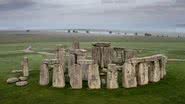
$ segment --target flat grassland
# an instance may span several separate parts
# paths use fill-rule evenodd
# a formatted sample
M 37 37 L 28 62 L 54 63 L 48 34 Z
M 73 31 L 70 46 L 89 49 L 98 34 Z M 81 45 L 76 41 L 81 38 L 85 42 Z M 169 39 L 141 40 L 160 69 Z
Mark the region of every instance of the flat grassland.
M 72 90 L 69 84 L 63 89 L 52 88 L 51 86 L 39 86 L 38 82 L 39 78 L 39 73 L 40 65 L 43 59 L 50 56 L 43 55 L 36 53 L 36 52 L 46 52 L 54 53 L 57 44 L 64 44 L 68 47 L 71 47 L 72 41 L 74 37 L 79 39 L 81 48 L 84 48 L 90 51 L 92 42 L 101 41 L 107 41 L 112 43 L 112 46 L 123 47 L 134 49 L 138 50 L 138 56 L 145 56 L 149 55 L 158 54 L 158 53 L 167 55 L 171 59 L 185 59 L 185 39 L 181 38 L 160 37 L 122 36 L 101 36 L 82 34 L 70 34 L 58 32 L 34 32 L 26 33 L 24 32 L 20 33 L 12 32 L 8 33 L 4 32 L 0 32 L 0 104 L 185 104 L 185 62 L 168 62 L 167 69 L 167 77 L 163 80 L 158 83 L 151 83 L 148 85 L 130 89 L 126 89 L 121 87 L 115 90 L 109 90 L 105 88 L 98 90 L 88 90 L 86 81 L 84 84 L 84 88 L 80 90 Z M 28 56 L 30 63 L 30 68 L 32 71 L 30 72 L 29 85 L 22 87 L 17 87 L 13 84 L 10 85 L 6 83 L 6 79 L 15 75 L 10 72 L 15 69 L 20 69 L 20 63 L 23 57 L 24 56 Z M 35 53 L 29 54 L 24 53 L 22 50 L 29 46 L 31 44 Z

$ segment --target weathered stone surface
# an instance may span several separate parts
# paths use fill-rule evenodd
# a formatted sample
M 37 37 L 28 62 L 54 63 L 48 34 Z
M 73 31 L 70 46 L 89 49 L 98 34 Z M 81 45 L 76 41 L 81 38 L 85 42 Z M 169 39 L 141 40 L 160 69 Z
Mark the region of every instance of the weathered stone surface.
M 18 81 L 20 82 L 16 82 L 16 86 L 21 86 L 19 87 L 24 86 L 25 86 L 29 83 L 26 81 Z
M 25 56 L 21 64 L 23 72 L 23 76 L 28 77 L 29 75 L 29 71 L 28 62 L 28 58 L 26 57 Z
M 72 48 L 75 49 L 79 49 L 80 47 L 79 41 L 76 39 L 75 39 L 72 44 Z
M 49 71 L 48 64 L 47 63 L 43 63 L 40 68 L 40 77 L 39 84 L 42 85 L 48 85 L 49 83 Z
M 9 84 L 14 83 L 20 80 L 16 77 L 11 77 L 13 78 L 8 78 L 6 82 Z
M 167 57 L 164 56 L 164 58 L 163 56 L 159 62 L 160 62 L 160 76 L 162 80 L 166 75 L 166 69 Z
M 139 63 L 136 68 L 137 76 L 137 81 L 138 85 L 144 85 L 148 84 L 149 79 L 148 78 L 148 64 L 146 63 Z
M 130 63 L 126 62 L 127 63 L 124 63 L 122 71 L 122 83 L 123 87 L 128 88 L 137 87 L 136 72 L 135 68 L 135 64 Z
M 89 65 L 92 64 L 93 64 L 93 60 L 81 59 L 83 60 L 79 60 L 78 62 L 81 66 L 82 72 L 82 79 L 84 80 L 88 80 L 88 73 Z
M 64 69 L 63 70 L 64 67 L 63 66 L 59 64 L 55 64 L 54 66 L 53 73 L 53 79 L 52 86 L 57 88 L 61 88 L 65 87 L 65 82 Z
M 93 47 L 92 50 L 92 59 L 94 60 L 94 64 L 98 64 L 100 67 L 101 68 L 108 67 L 108 64 L 112 63 L 112 59 L 113 49 L 110 47 Z
M 108 64 L 107 77 L 107 88 L 110 89 L 114 89 L 118 88 L 118 72 L 116 66 L 116 64 Z
M 25 81 L 29 78 L 21 76 L 20 75 L 19 80 L 24 81 Z
M 123 64 L 125 61 L 125 48 L 121 48 L 115 47 L 112 49 L 114 50 L 113 55 L 113 63 L 120 64 L 118 65 L 123 65 Z
M 150 63 L 149 64 L 149 81 L 152 82 L 156 82 L 160 81 L 160 77 L 161 79 L 160 74 L 160 68 L 159 61 L 155 61 Z
M 98 47 L 110 47 L 111 43 L 109 42 L 98 42 L 96 43 L 92 43 L 93 46 Z
M 78 64 L 74 64 L 73 66 L 72 64 L 71 70 L 70 83 L 70 84 L 73 90 L 74 89 L 81 89 L 82 87 L 82 70 L 80 65 Z
M 58 47 L 57 50 L 56 54 L 56 58 L 59 64 L 64 66 L 65 60 L 65 56 L 64 58 L 65 54 L 65 49 L 63 48 Z
M 89 65 L 88 74 L 88 87 L 91 89 L 97 89 L 101 88 L 100 78 L 99 71 L 99 66 L 96 64 L 91 64 L 93 65 Z
M 70 78 L 71 74 L 71 66 L 75 64 L 76 64 L 80 63 L 77 61 L 86 59 L 87 53 L 87 51 L 83 49 L 70 49 L 69 51 L 70 55 L 69 53 L 68 66 L 68 73 Z
M 72 66 L 76 63 L 75 60 L 76 62 L 75 55 L 73 54 L 69 54 L 68 63 L 68 74 L 70 78 L 71 74 L 71 70 Z

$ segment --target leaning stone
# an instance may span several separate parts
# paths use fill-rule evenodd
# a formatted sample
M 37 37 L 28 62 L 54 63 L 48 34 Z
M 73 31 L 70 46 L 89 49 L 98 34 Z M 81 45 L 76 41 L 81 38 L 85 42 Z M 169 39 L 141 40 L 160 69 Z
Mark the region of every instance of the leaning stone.
M 82 70 L 80 65 L 78 64 L 73 64 L 75 65 L 72 65 L 71 70 L 70 74 L 71 72 L 70 79 L 70 84 L 73 90 L 74 89 L 81 89 L 82 87 Z
M 108 64 L 107 78 L 107 88 L 110 89 L 114 89 L 118 88 L 118 72 L 116 66 L 116 64 Z
M 122 83 L 123 87 L 128 88 L 137 87 L 136 72 L 135 68 L 135 64 L 126 62 L 127 63 L 124 63 L 122 71 Z
M 159 61 L 155 61 L 149 64 L 149 81 L 152 82 L 156 82 L 160 81 L 160 68 Z
M 20 82 L 16 82 L 16 86 L 21 86 L 19 87 L 27 85 L 29 83 L 26 81 L 18 81 Z
M 99 72 L 99 66 L 96 64 L 91 64 L 93 65 L 89 65 L 88 74 L 88 85 L 90 89 L 100 89 L 101 87 L 100 77 Z
M 29 78 L 21 76 L 20 78 L 19 76 L 19 80 L 24 81 L 25 81 Z
M 9 84 L 14 83 L 18 81 L 19 81 L 19 79 L 15 77 L 11 77 L 13 78 L 8 78 L 6 82 Z
M 148 64 L 146 63 L 139 63 L 139 64 L 136 70 L 137 74 L 137 77 L 138 85 L 144 85 L 148 84 L 149 79 L 148 78 Z
M 48 85 L 49 83 L 49 71 L 48 64 L 44 62 L 43 63 L 40 68 L 40 77 L 39 84 L 42 85 Z
M 64 76 L 65 78 L 64 73 L 64 67 L 63 66 L 59 64 L 55 64 L 54 66 L 53 73 L 53 82 L 52 83 L 53 87 L 60 88 L 66 87 L 65 86 L 65 80 Z
M 25 56 L 22 62 L 22 64 L 23 76 L 24 76 L 28 77 L 29 75 L 29 71 L 28 62 L 28 58 L 26 57 Z

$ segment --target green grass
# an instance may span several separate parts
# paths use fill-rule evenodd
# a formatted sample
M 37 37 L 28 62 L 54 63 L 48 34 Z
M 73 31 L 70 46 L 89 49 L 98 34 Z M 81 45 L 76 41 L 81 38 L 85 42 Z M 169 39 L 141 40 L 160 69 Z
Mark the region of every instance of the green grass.
M 98 90 L 88 90 L 86 81 L 84 84 L 84 88 L 80 90 L 72 90 L 68 82 L 64 89 L 53 88 L 50 86 L 39 86 L 38 82 L 39 78 L 39 68 L 42 61 L 46 56 L 34 53 L 35 54 L 26 54 L 20 51 L 26 47 L 30 44 L 32 44 L 34 51 L 43 51 L 54 52 L 56 44 L 64 44 L 70 47 L 72 41 L 62 40 L 62 36 L 59 40 L 61 39 L 61 41 L 56 41 L 55 39 L 45 40 L 33 41 L 28 36 L 29 42 L 15 41 L 9 43 L 3 42 L 5 43 L 0 44 L 0 104 L 75 104 L 136 104 L 185 104 L 185 62 L 169 62 L 167 66 L 167 77 L 163 80 L 158 83 L 151 83 L 148 85 L 130 89 L 121 88 L 114 90 L 109 90 L 105 88 Z M 151 41 L 143 41 L 146 39 L 141 39 L 136 41 L 132 41 L 135 39 L 125 39 L 124 38 L 122 42 L 121 39 L 114 37 L 113 40 L 105 37 L 103 39 L 99 38 L 96 40 L 101 41 L 111 41 L 113 46 L 125 47 L 135 49 L 145 49 L 140 52 L 138 56 L 142 56 L 151 55 L 159 53 L 165 54 L 170 58 L 176 58 L 185 59 L 185 42 L 176 40 L 171 41 L 172 39 L 169 42 L 167 39 L 163 40 Z M 17 87 L 13 84 L 6 84 L 6 80 L 8 77 L 15 76 L 11 72 L 11 70 L 16 69 L 20 69 L 20 63 L 24 55 L 29 57 L 31 71 L 29 81 L 29 85 L 22 87 Z M 91 44 L 94 40 L 94 39 L 88 42 L 82 39 L 81 47 L 89 49 L 91 48 Z

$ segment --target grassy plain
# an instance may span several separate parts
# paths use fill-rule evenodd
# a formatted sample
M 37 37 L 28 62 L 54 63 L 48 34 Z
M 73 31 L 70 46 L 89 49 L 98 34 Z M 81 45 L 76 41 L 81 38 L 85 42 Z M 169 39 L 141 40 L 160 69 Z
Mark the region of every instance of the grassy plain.
M 51 86 L 47 86 L 43 87 L 38 85 L 39 75 L 39 68 L 42 60 L 48 56 L 43 55 L 35 53 L 30 54 L 26 54 L 20 50 L 22 50 L 31 44 L 34 51 L 40 52 L 44 51 L 49 52 L 54 52 L 56 44 L 64 44 L 68 47 L 70 47 L 73 39 L 73 37 L 78 37 L 81 42 L 80 43 L 81 47 L 90 50 L 92 42 L 99 41 L 107 41 L 112 42 L 112 46 L 126 47 L 133 49 L 139 49 L 138 56 L 142 56 L 151 55 L 159 53 L 167 55 L 170 59 L 185 59 L 185 39 L 181 38 L 159 37 L 144 37 L 136 36 L 138 37 L 126 36 L 100 36 L 80 34 L 69 34 L 58 32 L 36 32 L 24 33 L 26 32 L 18 33 L 14 32 L 10 33 L 2 32 L 4 33 L 0 33 L 0 104 L 185 104 L 185 62 L 168 62 L 167 69 L 167 77 L 163 80 L 158 83 L 152 84 L 152 83 L 146 86 L 140 86 L 136 88 L 129 89 L 121 88 L 114 90 L 108 90 L 104 88 L 99 90 L 89 90 L 85 84 L 84 88 L 80 90 L 72 90 L 68 83 L 66 88 L 62 89 L 52 88 Z M 29 81 L 29 85 L 24 87 L 17 87 L 13 85 L 6 84 L 6 80 L 8 77 L 15 76 L 11 72 L 11 70 L 16 69 L 20 69 L 20 63 L 23 57 L 24 56 L 28 56 L 30 61 L 30 67 L 31 71 Z

